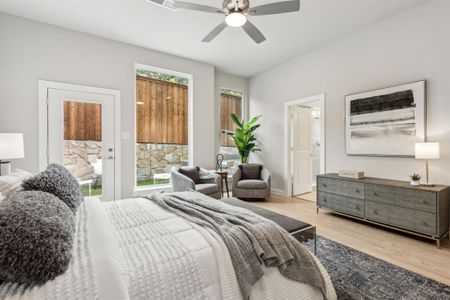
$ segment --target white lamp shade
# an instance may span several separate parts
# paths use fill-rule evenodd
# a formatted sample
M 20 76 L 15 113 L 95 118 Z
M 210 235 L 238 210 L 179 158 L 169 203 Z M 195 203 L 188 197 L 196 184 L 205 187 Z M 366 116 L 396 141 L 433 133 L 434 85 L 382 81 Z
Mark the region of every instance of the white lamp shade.
M 440 157 L 440 150 L 439 143 L 416 143 L 415 146 L 415 158 L 418 159 L 439 159 Z
M 24 158 L 24 152 L 23 133 L 0 133 L 0 160 L 17 159 Z

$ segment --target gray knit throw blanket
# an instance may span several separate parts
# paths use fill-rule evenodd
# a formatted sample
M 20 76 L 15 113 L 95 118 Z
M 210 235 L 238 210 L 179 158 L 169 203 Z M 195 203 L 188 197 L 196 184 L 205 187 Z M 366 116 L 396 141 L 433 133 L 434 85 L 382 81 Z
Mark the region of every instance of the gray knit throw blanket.
M 314 286 L 320 289 L 325 298 L 325 281 L 311 253 L 299 242 L 287 232 L 275 223 L 245 209 L 235 207 L 195 192 L 163 193 L 149 195 L 145 197 L 158 204 L 162 207 L 198 225 L 213 229 L 223 240 L 229 252 L 235 271 L 240 289 L 244 299 L 249 299 L 252 287 L 264 275 L 262 263 L 269 267 L 277 267 L 282 275 L 293 280 Z

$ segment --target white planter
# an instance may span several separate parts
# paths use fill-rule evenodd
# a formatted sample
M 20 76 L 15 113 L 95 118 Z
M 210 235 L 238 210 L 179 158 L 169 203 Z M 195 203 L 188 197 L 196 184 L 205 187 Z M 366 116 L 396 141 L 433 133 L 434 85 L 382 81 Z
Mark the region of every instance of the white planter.
M 420 181 L 411 181 L 410 184 L 412 186 L 420 186 Z

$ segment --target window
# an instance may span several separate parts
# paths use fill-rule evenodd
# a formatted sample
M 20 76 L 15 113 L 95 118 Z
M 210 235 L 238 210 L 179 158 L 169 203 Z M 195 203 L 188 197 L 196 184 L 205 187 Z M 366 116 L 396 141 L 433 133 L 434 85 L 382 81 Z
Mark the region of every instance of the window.
M 146 186 L 165 185 L 169 183 L 171 168 L 189 164 L 188 117 L 189 85 L 189 78 L 144 68 L 136 67 L 136 172 L 136 186 L 141 188 Z
M 237 150 L 231 138 L 226 132 L 235 130 L 236 126 L 231 119 L 231 114 L 234 113 L 238 116 L 239 120 L 243 118 L 243 93 L 229 89 L 221 89 L 221 104 L 220 108 L 221 116 L 221 140 L 220 153 L 224 155 L 224 161 L 222 167 L 231 171 L 235 169 L 240 162 L 240 158 L 238 154 Z

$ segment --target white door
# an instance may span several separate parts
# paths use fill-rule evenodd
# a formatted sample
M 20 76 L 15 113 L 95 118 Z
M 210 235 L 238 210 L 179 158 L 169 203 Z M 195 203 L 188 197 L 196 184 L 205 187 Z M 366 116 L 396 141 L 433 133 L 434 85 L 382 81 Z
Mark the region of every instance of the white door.
M 77 179 L 83 188 L 84 196 L 95 196 L 105 200 L 115 200 L 115 154 L 114 145 L 115 131 L 114 96 L 106 94 L 93 93 L 49 88 L 48 92 L 47 113 L 48 143 L 47 162 L 64 165 Z
M 307 193 L 312 191 L 312 170 L 310 153 L 311 155 L 311 109 L 307 107 L 297 105 L 293 107 L 292 112 L 291 132 L 292 136 L 291 140 L 292 146 L 292 181 L 293 195 L 297 195 Z

